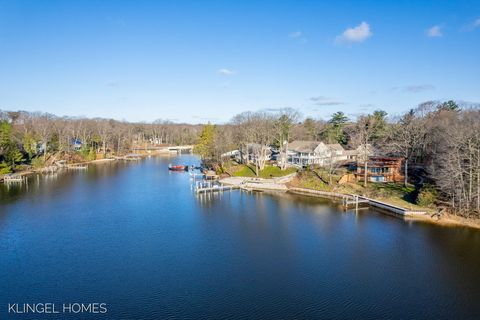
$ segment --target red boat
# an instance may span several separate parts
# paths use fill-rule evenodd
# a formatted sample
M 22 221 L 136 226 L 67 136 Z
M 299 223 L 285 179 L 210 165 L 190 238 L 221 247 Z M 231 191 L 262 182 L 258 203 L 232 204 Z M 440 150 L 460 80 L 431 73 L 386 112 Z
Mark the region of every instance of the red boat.
M 183 165 L 171 165 L 170 163 L 169 168 L 169 170 L 174 171 L 185 171 L 186 167 Z

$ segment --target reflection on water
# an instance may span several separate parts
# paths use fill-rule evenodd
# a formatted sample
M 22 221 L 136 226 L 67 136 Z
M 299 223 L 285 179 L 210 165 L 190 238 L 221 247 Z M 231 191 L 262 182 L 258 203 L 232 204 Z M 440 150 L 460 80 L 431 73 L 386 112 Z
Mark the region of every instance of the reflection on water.
M 5 319 L 7 302 L 107 302 L 109 311 L 105 318 L 121 319 L 198 318 L 434 318 L 479 318 L 480 308 L 477 300 L 480 295 L 480 231 L 464 228 L 448 228 L 416 223 L 410 223 L 369 210 L 344 212 L 327 200 L 286 194 L 250 193 L 235 191 L 194 195 L 189 174 L 168 172 L 167 166 L 173 159 L 153 157 L 137 163 L 106 163 L 90 166 L 87 171 L 67 171 L 53 175 L 29 177 L 27 185 L 0 186 L 0 317 Z M 198 160 L 189 155 L 175 160 L 179 163 L 195 164 Z

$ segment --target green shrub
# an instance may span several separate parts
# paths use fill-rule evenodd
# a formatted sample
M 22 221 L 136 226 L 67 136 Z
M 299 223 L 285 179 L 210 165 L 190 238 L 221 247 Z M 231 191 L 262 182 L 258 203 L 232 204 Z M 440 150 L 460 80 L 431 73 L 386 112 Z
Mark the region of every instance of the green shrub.
M 7 174 L 12 172 L 11 168 L 8 164 L 4 162 L 0 162 L 0 175 Z
M 421 189 L 417 197 L 417 201 L 416 201 L 419 206 L 428 207 L 432 206 L 435 202 L 437 198 L 437 193 L 436 191 L 431 185 L 425 184 Z
M 43 167 L 45 163 L 43 157 L 36 157 L 31 160 L 31 163 L 32 167 L 36 169 L 41 168 Z
M 80 151 L 81 156 L 87 161 L 91 161 L 96 159 L 96 153 L 94 149 L 86 148 L 82 148 Z

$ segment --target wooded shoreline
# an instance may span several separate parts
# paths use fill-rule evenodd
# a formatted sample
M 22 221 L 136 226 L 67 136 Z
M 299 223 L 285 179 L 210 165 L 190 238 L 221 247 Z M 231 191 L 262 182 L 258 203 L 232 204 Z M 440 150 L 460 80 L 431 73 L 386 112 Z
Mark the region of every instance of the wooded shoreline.
M 104 119 L 57 117 L 49 114 L 18 111 L 0 111 L 0 175 L 51 166 L 59 159 L 69 164 L 121 156 L 139 150 L 151 150 L 171 145 L 195 145 L 195 153 L 201 156 L 203 166 L 215 171 L 218 176 L 228 171 L 227 165 L 233 161 L 242 166 L 250 166 L 255 177 L 266 177 L 282 175 L 293 168 L 304 170 L 304 186 L 329 191 L 339 190 L 387 199 L 395 203 L 439 209 L 473 220 L 480 218 L 480 106 L 454 101 L 427 101 L 398 117 L 388 118 L 386 111 L 378 110 L 350 119 L 341 111 L 333 113 L 330 120 L 303 118 L 295 109 L 282 109 L 271 111 L 244 112 L 235 116 L 228 123 L 215 125 L 209 123 L 195 125 L 156 121 L 149 123 L 133 123 Z M 341 170 L 347 171 L 355 182 L 350 184 L 350 191 L 334 180 Z M 378 187 L 376 191 L 374 185 L 381 186 L 385 182 L 394 182 L 389 188 Z M 316 174 L 320 181 L 308 178 L 308 172 Z M 389 165 L 385 159 L 395 159 Z M 317 175 L 320 170 L 324 172 L 324 176 Z
M 379 208 L 377 207 L 376 209 L 383 212 L 386 212 L 392 215 L 403 219 L 407 221 L 413 221 L 430 223 L 442 226 L 459 226 L 480 229 L 480 219 L 467 219 L 457 216 L 447 214 L 439 219 L 433 217 L 426 212 L 415 214 L 401 215 L 395 213 L 390 210 Z M 287 192 L 302 195 L 306 195 L 314 197 L 329 198 L 333 198 L 338 197 L 338 194 L 332 193 L 329 196 L 326 192 L 324 195 L 309 191 L 316 191 L 312 189 L 307 189 L 299 190 L 299 188 L 290 188 Z M 401 208 L 407 212 L 411 210 L 403 208 Z M 371 199 L 377 201 L 379 200 Z
M 356 196 L 351 194 L 315 190 L 315 189 L 292 187 L 285 182 L 279 182 L 278 179 L 257 179 L 255 184 L 247 183 L 252 178 L 247 178 L 237 177 L 237 181 L 232 178 L 225 178 L 220 180 L 221 184 L 233 185 L 242 189 L 264 192 L 270 192 L 273 194 L 284 193 L 288 193 L 306 196 L 323 198 L 338 202 L 341 198 Z M 406 221 L 412 221 L 429 223 L 442 226 L 448 226 L 467 227 L 480 229 L 480 219 L 467 219 L 449 214 L 444 214 L 441 218 L 436 218 L 426 211 L 413 210 L 401 207 L 375 199 L 369 198 L 357 195 L 363 199 L 368 199 L 377 210 L 402 219 Z M 379 204 L 375 206 L 375 202 Z M 395 210 L 390 209 L 395 208 Z
M 274 194 L 283 193 L 288 193 L 306 196 L 325 198 L 334 201 L 346 196 L 352 196 L 352 194 L 341 193 L 335 192 L 321 191 L 313 189 L 288 186 L 288 182 L 298 174 L 291 174 L 287 176 L 271 179 L 263 179 L 255 178 L 253 182 L 249 184 L 248 181 L 253 179 L 250 177 L 236 177 L 236 182 L 234 177 L 221 179 L 219 183 L 230 185 L 241 186 L 241 189 L 247 189 L 253 191 L 270 192 Z M 400 214 L 388 209 L 376 208 L 378 210 L 408 221 L 424 222 L 442 226 L 459 226 L 480 229 L 480 219 L 467 219 L 457 216 L 446 214 L 439 219 L 432 217 L 428 212 L 414 212 L 417 214 Z M 78 162 L 75 164 L 92 165 L 118 161 L 123 161 L 120 159 L 109 158 Z M 24 171 L 17 173 L 23 177 L 27 177 L 34 174 L 47 174 L 43 168 L 38 168 Z M 163 154 L 159 153 L 157 154 L 139 154 L 138 156 L 142 158 L 150 156 L 166 156 Z M 403 210 L 408 213 L 413 211 L 412 210 L 385 203 L 387 206 L 396 207 Z M 368 199 L 373 201 L 384 202 L 374 199 Z M 0 181 L 4 177 L 0 176 Z

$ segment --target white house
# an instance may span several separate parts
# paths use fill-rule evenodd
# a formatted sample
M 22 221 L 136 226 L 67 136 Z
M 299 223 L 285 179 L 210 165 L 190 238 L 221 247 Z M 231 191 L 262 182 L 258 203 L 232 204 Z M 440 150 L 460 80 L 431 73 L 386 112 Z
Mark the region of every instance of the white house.
M 289 143 L 287 150 L 287 162 L 292 165 L 302 166 L 315 165 L 323 166 L 334 163 L 347 160 L 347 156 L 343 147 L 339 144 L 326 144 L 322 142 L 312 141 L 303 141 L 297 140 Z
M 367 145 L 363 144 L 354 149 L 355 150 L 346 150 L 345 149 L 344 154 L 349 162 L 364 162 L 366 158 L 367 159 L 372 156 L 376 153 L 374 148 L 372 145 L 368 144 Z
M 257 161 L 262 162 L 270 161 L 271 159 L 272 152 L 271 147 L 254 143 L 250 143 L 248 144 L 247 145 L 247 149 L 248 161 L 253 163 L 257 163 Z
M 245 161 L 255 163 L 259 160 L 261 162 L 266 162 L 272 160 L 272 151 L 271 147 L 253 143 L 249 143 L 246 147 L 242 156 L 242 152 L 239 150 L 233 150 L 225 153 L 220 156 L 225 157 L 229 157 L 234 159 L 238 162 Z

